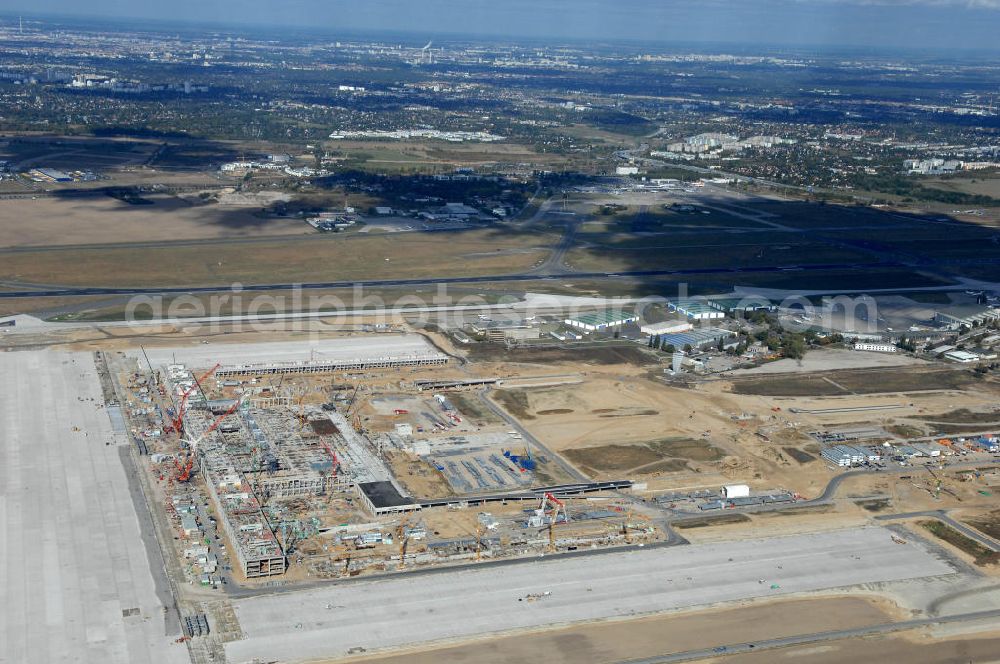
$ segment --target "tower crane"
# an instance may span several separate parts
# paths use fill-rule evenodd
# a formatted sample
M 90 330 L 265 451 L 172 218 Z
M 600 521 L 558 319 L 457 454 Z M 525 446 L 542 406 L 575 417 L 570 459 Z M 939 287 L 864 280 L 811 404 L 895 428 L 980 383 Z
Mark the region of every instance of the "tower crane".
M 405 557 L 410 535 L 406 531 L 407 527 L 410 522 L 410 517 L 406 516 L 401 521 L 397 528 L 396 535 L 399 542 L 399 558 L 398 569 L 401 570 L 405 568 Z
M 205 431 L 200 434 L 197 438 L 184 440 L 188 446 L 189 452 L 185 458 L 183 464 L 179 460 L 174 462 L 179 473 L 176 477 L 176 481 L 181 482 L 186 482 L 190 480 L 193 469 L 194 461 L 194 456 L 197 451 L 197 447 L 204 438 L 218 427 L 224 420 L 227 417 L 238 409 L 242 402 L 243 398 L 236 400 L 232 406 L 216 418 Z
M 549 492 L 545 492 L 542 498 L 540 508 L 544 515 L 547 503 L 552 505 L 552 510 L 548 526 L 549 542 L 549 551 L 555 551 L 554 527 L 557 520 L 561 508 L 565 522 L 569 521 L 568 513 L 563 502 L 556 498 Z

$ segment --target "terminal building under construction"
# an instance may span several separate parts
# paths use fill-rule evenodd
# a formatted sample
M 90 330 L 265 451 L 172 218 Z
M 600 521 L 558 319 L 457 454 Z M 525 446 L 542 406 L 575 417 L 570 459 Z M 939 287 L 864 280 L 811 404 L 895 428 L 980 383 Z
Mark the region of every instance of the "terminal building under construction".
M 247 579 L 282 574 L 288 569 L 284 548 L 276 533 L 285 524 L 269 522 L 268 512 L 271 501 L 352 490 L 372 515 L 403 509 L 420 508 L 407 497 L 373 444 L 341 412 L 299 407 L 289 396 L 265 396 L 246 389 L 239 397 L 208 401 L 193 373 L 173 354 L 164 369 L 173 394 L 184 398 L 174 400 L 183 415 L 184 440 L 204 479 L 240 568 Z M 238 363 L 240 358 L 216 346 L 212 355 L 236 363 L 215 365 L 214 376 L 221 382 L 230 377 L 245 376 L 251 384 L 261 374 L 311 373 L 412 366 L 434 366 L 446 364 L 450 358 L 419 338 L 385 335 L 385 341 L 400 340 L 402 347 L 385 344 L 354 344 L 312 352 L 309 358 L 287 356 L 275 362 Z M 203 362 L 198 348 L 182 359 Z

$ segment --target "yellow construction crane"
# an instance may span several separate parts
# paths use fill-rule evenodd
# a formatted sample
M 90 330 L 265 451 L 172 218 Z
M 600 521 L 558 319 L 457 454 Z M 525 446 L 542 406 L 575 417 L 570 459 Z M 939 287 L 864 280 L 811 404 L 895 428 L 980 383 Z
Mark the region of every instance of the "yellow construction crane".
M 300 432 L 304 428 L 307 422 L 307 417 L 305 413 L 305 389 L 303 388 L 296 400 L 298 408 L 296 416 L 298 420 Z
M 543 516 L 545 513 L 546 504 L 552 504 L 552 510 L 548 525 L 549 543 L 548 550 L 553 553 L 556 549 L 554 533 L 554 528 L 558 517 L 559 511 L 561 508 L 566 522 L 570 519 L 563 502 L 556 498 L 550 493 L 547 492 L 543 494 L 541 505 L 541 509 Z
M 410 521 L 410 517 L 406 516 L 401 521 L 396 531 L 397 539 L 399 542 L 399 560 L 397 568 L 401 570 L 405 568 L 405 558 L 409 537 L 406 532 L 406 528 Z
M 648 521 L 648 517 L 640 514 L 635 514 L 631 503 L 622 524 L 622 534 L 624 537 L 626 545 L 632 543 L 630 534 L 631 530 L 639 530 L 640 528 L 636 524 L 632 523 L 633 518 L 645 521 Z

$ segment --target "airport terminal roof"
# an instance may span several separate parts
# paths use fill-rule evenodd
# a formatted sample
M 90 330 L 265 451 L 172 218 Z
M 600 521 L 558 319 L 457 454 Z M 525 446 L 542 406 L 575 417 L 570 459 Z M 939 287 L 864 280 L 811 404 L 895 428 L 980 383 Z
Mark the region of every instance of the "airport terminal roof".
M 178 346 L 166 348 L 145 348 L 153 367 L 175 363 L 185 364 L 189 367 L 210 367 L 218 362 L 223 365 L 245 364 L 325 362 L 348 361 L 362 359 L 370 360 L 387 356 L 427 358 L 448 358 L 419 334 L 378 334 L 355 337 L 326 338 L 300 341 L 239 344 L 221 343 L 202 344 L 195 346 Z M 133 355 L 142 361 L 142 354 L 132 350 Z

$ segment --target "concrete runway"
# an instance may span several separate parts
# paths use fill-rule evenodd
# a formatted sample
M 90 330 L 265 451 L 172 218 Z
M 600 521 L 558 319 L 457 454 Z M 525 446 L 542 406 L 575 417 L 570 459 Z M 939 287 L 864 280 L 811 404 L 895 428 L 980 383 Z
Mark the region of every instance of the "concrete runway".
M 290 660 L 343 656 L 352 648 L 381 649 L 434 641 L 457 640 L 482 634 L 615 617 L 631 616 L 729 601 L 955 573 L 952 567 L 916 541 L 906 545 L 895 544 L 886 529 L 873 527 L 730 543 L 640 550 L 626 553 L 563 559 L 544 558 L 532 564 L 465 570 L 449 574 L 395 578 L 332 586 L 311 591 L 259 597 L 235 602 L 235 609 L 247 639 L 226 644 L 227 659 L 234 664 L 256 658 Z M 529 602 L 526 595 L 552 593 Z
M 0 393 L 0 633 L 0 663 L 82 662 L 100 664 L 178 664 L 189 661 L 186 646 L 173 642 L 180 634 L 164 606 L 171 601 L 152 573 L 119 447 L 114 440 L 91 353 L 0 352 L 0 373 L 5 381 Z

